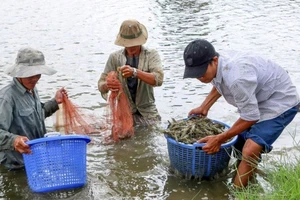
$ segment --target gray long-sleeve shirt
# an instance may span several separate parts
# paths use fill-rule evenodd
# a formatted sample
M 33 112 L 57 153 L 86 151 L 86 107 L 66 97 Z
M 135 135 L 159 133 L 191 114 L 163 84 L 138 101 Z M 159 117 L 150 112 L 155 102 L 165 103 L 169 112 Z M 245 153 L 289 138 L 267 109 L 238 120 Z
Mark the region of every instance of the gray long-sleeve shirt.
M 34 96 L 25 89 L 19 82 L 15 77 L 11 83 L 0 90 L 0 163 L 8 168 L 19 168 L 24 166 L 22 155 L 18 152 L 14 150 L 14 145 L 13 147 L 14 139 L 18 136 L 26 136 L 30 140 L 43 137 L 46 132 L 46 129 L 44 121 L 46 117 L 50 116 L 59 109 L 57 102 L 53 99 L 48 102 L 44 104 L 40 102 L 40 99 L 36 88 L 33 89 Z

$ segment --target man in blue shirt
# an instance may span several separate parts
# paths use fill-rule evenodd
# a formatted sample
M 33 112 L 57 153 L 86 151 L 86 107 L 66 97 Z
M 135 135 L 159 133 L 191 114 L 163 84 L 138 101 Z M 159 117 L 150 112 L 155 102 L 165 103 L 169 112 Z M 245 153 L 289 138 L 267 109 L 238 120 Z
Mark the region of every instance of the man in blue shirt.
M 211 91 L 200 106 L 191 110 L 188 115 L 196 114 L 202 116 L 207 116 L 209 109 L 222 95 L 228 103 L 238 108 L 240 118 L 234 123 L 232 127 L 221 134 L 214 136 L 208 136 L 199 140 L 200 143 L 207 143 L 202 149 L 209 154 L 213 154 L 219 151 L 221 144 L 238 134 L 238 140 L 235 146 L 242 154 L 242 158 L 237 170 L 237 174 L 234 179 L 234 185 L 237 187 L 243 187 L 247 185 L 250 178 L 252 177 L 262 153 L 269 153 L 272 149 L 272 145 L 282 132 L 287 125 L 292 121 L 297 112 L 297 106 L 299 103 L 299 97 L 296 89 L 287 73 L 282 67 L 271 61 L 251 53 L 247 53 L 232 51 L 231 52 L 217 53 L 211 43 L 202 39 L 197 39 L 186 46 L 184 53 L 185 69 L 184 78 L 195 78 L 204 83 L 212 83 L 213 87 Z
M 43 53 L 37 50 L 30 48 L 24 48 L 19 50 L 15 64 L 4 72 L 13 77 L 13 81 L 11 83 L 0 90 L 0 164 L 10 169 L 24 168 L 24 164 L 22 156 L 22 153 L 31 153 L 29 146 L 24 142 L 34 139 L 44 137 L 46 130 L 44 119 L 51 115 L 59 109 L 58 104 L 62 103 L 62 95 L 67 95 L 66 90 L 62 88 L 56 92 L 55 98 L 45 103 L 41 103 L 37 88 L 35 87 L 41 76 L 41 74 L 52 75 L 57 72 L 56 71 L 45 65 L 45 59 Z

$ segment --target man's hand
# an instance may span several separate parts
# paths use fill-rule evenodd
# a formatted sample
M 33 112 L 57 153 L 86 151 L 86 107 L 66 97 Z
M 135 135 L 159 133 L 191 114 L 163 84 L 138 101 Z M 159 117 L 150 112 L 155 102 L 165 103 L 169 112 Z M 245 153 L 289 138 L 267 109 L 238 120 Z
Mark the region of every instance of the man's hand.
M 188 114 L 188 116 L 195 115 L 200 116 L 198 117 L 203 117 L 207 116 L 208 112 L 209 111 L 205 109 L 201 106 L 197 107 L 191 110 Z
M 29 154 L 33 152 L 30 150 L 30 146 L 25 143 L 26 141 L 30 141 L 29 140 L 27 137 L 21 136 L 19 136 L 15 138 L 14 143 L 14 147 L 15 151 L 17 151 L 21 153 L 24 153 Z
M 118 79 L 106 78 L 106 85 L 108 90 L 113 91 L 119 91 L 121 88 L 122 87 L 120 81 Z
M 58 104 L 62 103 L 63 101 L 63 96 L 65 95 L 68 99 L 68 94 L 66 90 L 64 89 L 66 88 L 62 88 L 60 89 L 56 92 L 55 99 Z
M 206 145 L 202 147 L 202 150 L 209 154 L 213 154 L 219 152 L 220 148 L 222 144 L 222 142 L 220 140 L 220 135 L 214 135 L 212 136 L 207 136 L 199 140 L 198 139 L 198 143 L 206 143 Z
M 132 77 L 133 75 L 134 70 L 133 67 L 132 67 L 129 65 L 125 65 L 119 68 L 119 69 L 122 74 L 123 77 L 125 78 Z

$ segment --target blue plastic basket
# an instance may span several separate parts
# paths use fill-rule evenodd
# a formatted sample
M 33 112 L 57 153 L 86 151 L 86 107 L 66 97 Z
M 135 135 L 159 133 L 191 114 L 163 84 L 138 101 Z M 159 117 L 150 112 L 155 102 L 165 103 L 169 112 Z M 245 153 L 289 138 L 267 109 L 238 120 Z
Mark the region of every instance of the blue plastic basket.
M 212 177 L 216 174 L 224 170 L 228 165 L 230 158 L 232 150 L 232 146 L 237 142 L 237 136 L 233 137 L 233 139 L 228 142 L 221 145 L 220 151 L 214 154 L 208 154 L 201 149 L 206 143 L 183 144 L 185 143 L 178 142 L 167 135 L 165 135 L 167 142 L 169 157 L 171 165 L 174 168 L 179 172 L 187 177 L 193 176 L 198 178 L 207 177 Z M 227 128 L 231 128 L 227 124 L 214 120 L 212 121 L 223 125 Z
M 31 189 L 35 192 L 48 192 L 65 189 L 77 188 L 85 185 L 86 181 L 86 145 L 90 142 L 90 138 L 86 136 L 69 135 L 67 136 L 54 136 L 36 139 L 28 141 L 27 144 L 31 146 L 32 154 L 23 154 L 28 183 Z

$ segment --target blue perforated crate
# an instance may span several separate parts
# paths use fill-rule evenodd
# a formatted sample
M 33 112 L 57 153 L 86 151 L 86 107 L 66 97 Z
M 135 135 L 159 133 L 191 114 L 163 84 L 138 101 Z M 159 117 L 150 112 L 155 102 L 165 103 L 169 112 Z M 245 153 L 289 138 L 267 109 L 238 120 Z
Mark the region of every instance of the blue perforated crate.
M 204 177 L 213 177 L 215 174 L 220 172 L 225 169 L 228 165 L 231 155 L 232 150 L 232 146 L 236 143 L 237 136 L 233 137 L 230 141 L 221 145 L 220 151 L 214 154 L 210 155 L 203 151 L 202 148 L 206 143 L 183 144 L 185 143 L 178 142 L 170 137 L 166 135 L 169 157 L 171 165 L 175 169 L 182 174 L 188 177 L 192 176 L 201 178 Z M 216 123 L 223 124 L 227 128 L 231 128 L 227 124 L 214 120 L 212 120 Z
M 90 138 L 86 136 L 70 135 L 66 136 L 54 136 L 41 138 L 28 141 L 27 144 L 31 146 L 32 154 L 23 154 L 24 161 L 28 182 L 31 189 L 35 192 L 49 192 L 57 190 L 76 188 L 83 186 L 86 182 L 86 145 L 90 142 Z

